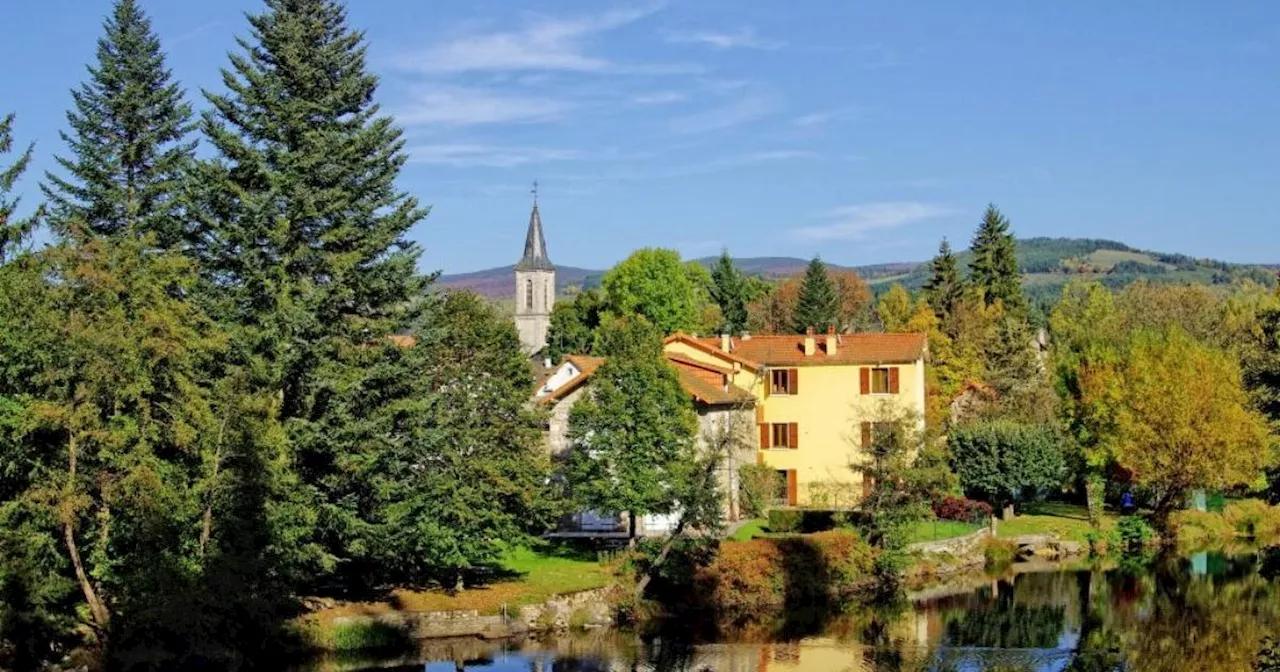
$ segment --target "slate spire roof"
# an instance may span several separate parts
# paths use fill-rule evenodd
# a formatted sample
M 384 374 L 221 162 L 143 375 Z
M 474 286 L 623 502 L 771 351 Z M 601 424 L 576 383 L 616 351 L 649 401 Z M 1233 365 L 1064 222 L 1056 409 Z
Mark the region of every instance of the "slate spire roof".
M 543 230 L 537 204 L 535 199 L 531 214 L 522 258 L 515 267 L 515 270 L 531 270 L 554 271 L 555 267 L 548 258 Z

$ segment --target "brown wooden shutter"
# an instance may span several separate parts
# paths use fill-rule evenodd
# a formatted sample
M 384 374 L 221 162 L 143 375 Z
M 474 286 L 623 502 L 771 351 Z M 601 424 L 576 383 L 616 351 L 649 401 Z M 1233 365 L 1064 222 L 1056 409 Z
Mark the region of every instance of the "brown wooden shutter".
M 792 422 L 788 426 L 789 447 L 793 449 L 798 448 L 798 423 Z
M 787 471 L 787 503 L 791 506 L 796 506 L 798 501 L 798 494 L 797 471 L 793 469 Z
M 899 367 L 890 367 L 888 373 L 888 377 L 889 393 L 896 394 L 899 392 Z
M 862 395 L 870 394 L 871 390 L 870 381 L 870 369 L 863 366 L 860 370 L 860 391 Z
M 764 422 L 764 415 L 763 406 L 759 404 L 756 404 L 754 409 L 755 413 L 755 419 L 758 425 Z
M 870 450 L 872 443 L 872 423 L 868 422 L 861 422 L 861 445 L 864 450 Z
M 798 393 L 798 369 L 793 368 L 788 370 L 788 394 L 794 395 Z
M 771 426 L 767 423 L 762 423 L 760 426 L 760 449 L 767 449 L 771 447 Z

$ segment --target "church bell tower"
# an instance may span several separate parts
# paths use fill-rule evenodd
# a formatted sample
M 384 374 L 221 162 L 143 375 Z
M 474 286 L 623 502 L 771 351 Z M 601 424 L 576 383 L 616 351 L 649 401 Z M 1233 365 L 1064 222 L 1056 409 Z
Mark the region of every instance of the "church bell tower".
M 534 198 L 522 259 L 516 264 L 514 272 L 516 284 L 515 307 L 515 321 L 524 352 L 531 354 L 542 350 L 546 346 L 551 312 L 555 297 L 555 268 L 547 256 L 546 245 L 537 202 L 537 185 L 535 181 L 533 192 Z

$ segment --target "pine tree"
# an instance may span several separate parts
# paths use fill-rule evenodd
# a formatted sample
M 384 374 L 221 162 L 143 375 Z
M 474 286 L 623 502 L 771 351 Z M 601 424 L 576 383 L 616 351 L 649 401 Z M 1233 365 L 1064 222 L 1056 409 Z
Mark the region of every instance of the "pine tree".
M 193 157 L 196 142 L 186 140 L 193 128 L 191 108 L 165 64 L 160 42 L 152 30 L 150 21 L 133 0 L 117 0 L 97 45 L 97 65 L 89 67 L 89 80 L 72 92 L 74 108 L 66 113 L 71 132 L 61 134 L 72 156 L 56 158 L 66 177 L 47 172 L 43 189 L 53 208 L 55 226 L 64 230 L 72 220 L 100 235 L 157 233 L 157 244 L 167 247 L 180 243 L 184 226 L 183 183 Z
M 970 283 L 983 291 L 988 305 L 998 300 L 1004 304 L 1006 314 L 1024 315 L 1026 307 L 1022 290 L 1017 258 L 1016 242 L 1011 232 L 1009 223 L 994 204 L 989 204 L 971 245 L 973 257 L 970 263 Z
M 956 259 L 946 238 L 941 243 L 938 253 L 929 264 L 930 276 L 923 286 L 923 296 L 936 313 L 939 319 L 945 323 L 951 314 L 954 307 L 962 298 L 964 289 L 958 273 Z
M 793 315 L 792 326 L 797 333 L 803 333 L 811 328 L 821 332 L 826 332 L 828 328 L 836 325 L 839 318 L 839 298 L 830 280 L 825 266 L 817 256 L 808 265 L 801 286 L 799 298 Z
M 7 166 L 0 166 L 0 263 L 4 263 L 15 253 L 16 249 L 29 234 L 35 223 L 35 218 L 19 218 L 15 216 L 20 199 L 10 195 L 16 182 L 26 169 L 32 156 L 33 145 L 29 145 L 16 159 L 13 163 Z M 12 127 L 15 116 L 11 114 L 0 117 L 0 155 L 8 154 L 12 149 Z
M 409 229 L 426 215 L 416 200 L 395 188 L 404 159 L 402 133 L 374 102 L 378 79 L 368 72 L 363 34 L 348 27 L 344 8 L 333 0 L 267 0 L 267 12 L 249 17 L 253 37 L 238 40 L 245 53 L 231 55 L 231 69 L 223 72 L 226 95 L 205 94 L 213 107 L 201 124 L 219 158 L 198 167 L 200 237 L 192 252 L 200 257 L 214 316 L 233 327 L 234 360 L 255 375 L 255 385 L 279 395 L 278 416 L 287 433 L 291 458 L 280 468 L 295 469 L 301 484 L 296 495 L 310 502 L 311 520 L 325 531 L 319 539 L 325 572 L 340 567 L 354 575 L 370 571 L 379 537 L 376 481 L 389 477 L 373 457 L 390 444 L 407 439 L 367 413 L 371 405 L 414 404 L 413 390 L 394 381 L 419 374 L 410 358 L 398 357 L 389 336 L 410 326 L 423 309 L 427 279 L 415 272 L 419 249 L 404 238 Z
M 713 301 L 719 306 L 723 322 L 721 333 L 739 334 L 746 329 L 748 314 L 747 308 L 748 298 L 748 288 L 746 279 L 725 250 L 717 261 L 711 272 L 712 281 L 711 292 Z

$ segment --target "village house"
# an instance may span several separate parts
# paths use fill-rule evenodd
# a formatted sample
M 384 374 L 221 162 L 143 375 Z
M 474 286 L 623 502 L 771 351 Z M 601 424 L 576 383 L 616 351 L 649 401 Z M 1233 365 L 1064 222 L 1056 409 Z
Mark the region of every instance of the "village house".
M 824 508 L 854 508 L 872 483 L 865 481 L 857 467 L 863 464 L 879 423 L 896 418 L 916 418 L 923 428 L 925 400 L 924 365 L 927 339 L 920 333 L 870 333 L 838 334 L 832 331 L 824 335 L 774 335 L 702 338 L 678 334 L 666 340 L 666 354 L 735 368 L 734 382 L 750 392 L 756 400 L 754 421 L 758 438 L 757 462 L 777 470 L 781 486 L 776 500 L 785 505 Z

